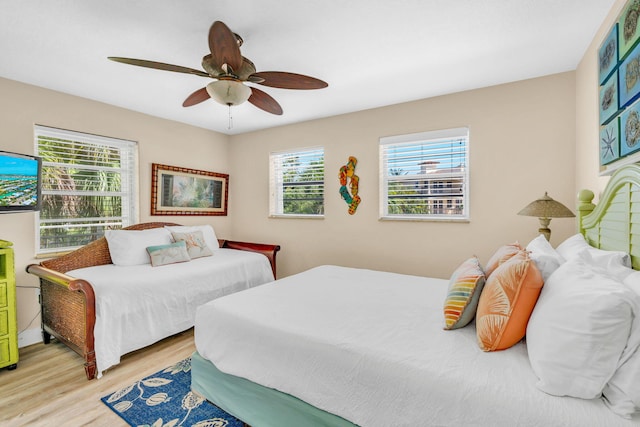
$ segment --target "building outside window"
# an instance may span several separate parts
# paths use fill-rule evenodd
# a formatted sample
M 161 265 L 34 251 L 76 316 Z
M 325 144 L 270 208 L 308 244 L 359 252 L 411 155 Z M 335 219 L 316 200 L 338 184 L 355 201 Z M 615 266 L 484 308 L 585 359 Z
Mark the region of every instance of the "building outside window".
M 468 190 L 469 182 L 469 133 L 467 128 L 451 129 L 380 138 L 380 218 L 385 219 L 444 220 L 469 220 Z
M 132 224 L 138 221 L 137 194 L 137 146 L 136 142 L 35 125 L 34 129 L 35 153 L 42 158 L 42 206 L 36 217 L 36 245 L 40 253 L 47 253 L 68 251 L 84 245 L 103 236 L 106 229 L 118 229 Z

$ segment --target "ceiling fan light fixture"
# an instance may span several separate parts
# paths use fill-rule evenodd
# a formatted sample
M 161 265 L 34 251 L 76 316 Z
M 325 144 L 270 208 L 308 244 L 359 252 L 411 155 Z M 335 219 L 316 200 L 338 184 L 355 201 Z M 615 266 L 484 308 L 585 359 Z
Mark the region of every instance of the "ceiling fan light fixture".
M 243 103 L 248 100 L 252 93 L 251 88 L 238 81 L 222 79 L 224 80 L 219 80 L 209 83 L 206 87 L 206 91 L 213 100 L 224 105 L 238 105 Z

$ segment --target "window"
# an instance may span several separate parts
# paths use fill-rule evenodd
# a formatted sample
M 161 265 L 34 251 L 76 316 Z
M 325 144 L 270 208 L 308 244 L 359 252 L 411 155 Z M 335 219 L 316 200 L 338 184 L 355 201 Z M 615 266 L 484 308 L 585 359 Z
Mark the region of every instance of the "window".
M 270 191 L 271 195 L 270 208 L 270 216 L 320 217 L 324 216 L 324 148 L 319 148 L 308 149 L 275 153 L 270 153 Z
M 469 220 L 468 205 L 468 128 L 463 128 L 452 129 L 380 138 L 380 215 L 382 219 Z
M 118 229 L 137 222 L 137 206 L 135 199 L 137 192 L 137 146 L 135 142 L 110 138 L 35 125 L 35 151 L 42 159 L 42 207 L 36 218 L 38 229 L 36 246 L 40 253 L 67 251 L 84 245 L 104 235 L 105 229 Z

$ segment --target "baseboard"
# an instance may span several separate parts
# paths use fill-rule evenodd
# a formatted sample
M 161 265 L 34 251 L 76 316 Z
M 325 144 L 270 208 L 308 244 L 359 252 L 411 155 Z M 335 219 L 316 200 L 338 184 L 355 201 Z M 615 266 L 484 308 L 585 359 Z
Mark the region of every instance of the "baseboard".
M 42 336 L 42 330 L 39 328 L 35 328 L 31 329 L 28 329 L 18 334 L 18 347 L 20 348 L 39 343 L 43 341 Z

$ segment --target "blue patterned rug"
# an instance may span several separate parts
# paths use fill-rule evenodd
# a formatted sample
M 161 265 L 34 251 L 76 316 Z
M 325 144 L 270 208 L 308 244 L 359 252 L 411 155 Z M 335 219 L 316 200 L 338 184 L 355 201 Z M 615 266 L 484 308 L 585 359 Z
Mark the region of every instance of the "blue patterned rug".
M 102 397 L 100 400 L 130 425 L 136 427 L 175 427 L 182 426 L 205 427 L 245 427 L 244 423 L 192 392 L 190 388 L 191 382 L 191 359 L 187 358 L 165 369 L 140 380 L 109 395 Z

